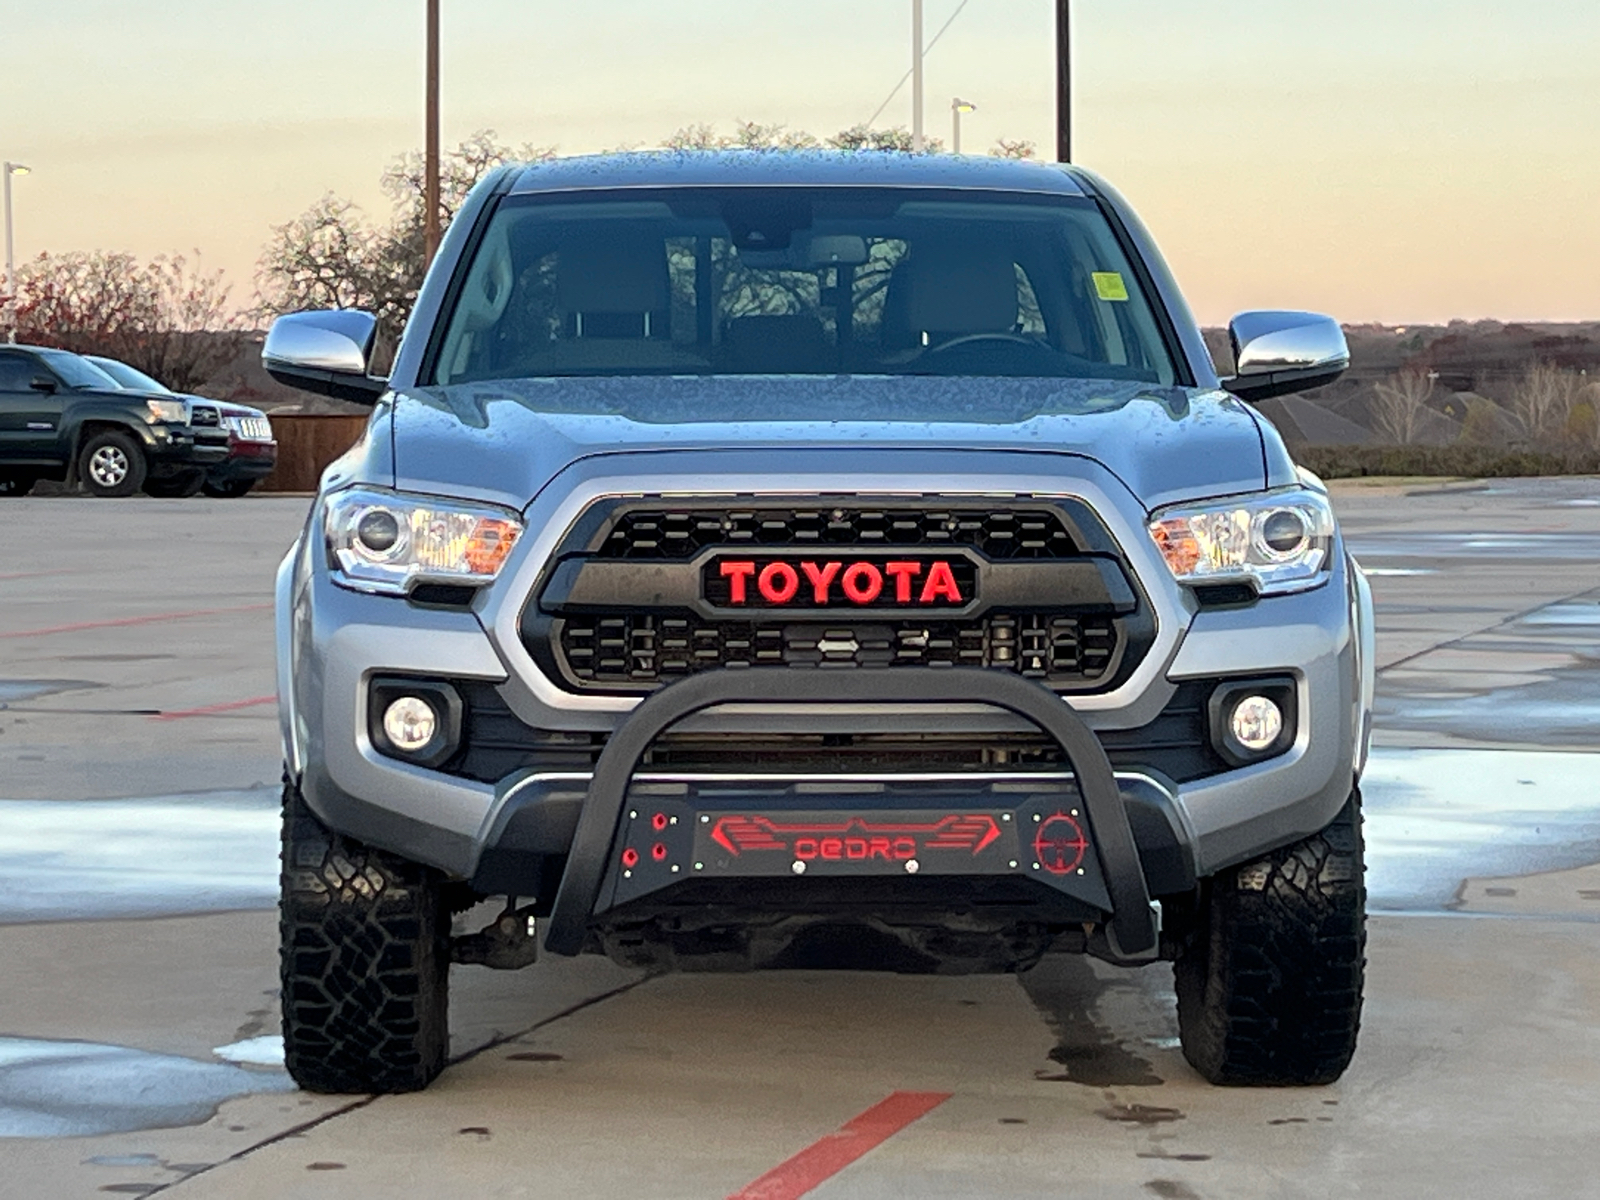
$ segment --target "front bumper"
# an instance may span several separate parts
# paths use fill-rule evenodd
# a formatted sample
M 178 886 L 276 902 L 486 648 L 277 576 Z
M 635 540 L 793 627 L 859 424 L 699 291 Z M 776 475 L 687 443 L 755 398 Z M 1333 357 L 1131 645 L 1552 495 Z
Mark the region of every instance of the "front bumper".
M 489 784 L 409 765 L 378 753 L 367 736 L 366 685 L 376 674 L 474 680 L 495 687 L 514 706 L 521 694 L 517 680 L 479 613 L 423 608 L 340 589 L 297 553 L 279 573 L 281 693 L 290 763 L 312 808 L 332 826 L 468 879 L 484 891 L 544 896 L 549 902 L 566 863 L 589 862 L 587 880 L 567 869 L 557 904 L 558 944 L 601 903 L 606 881 L 623 804 L 664 786 L 677 792 L 684 816 L 734 811 L 715 782 L 633 770 L 621 748 L 603 770 L 516 772 Z M 1180 784 L 1155 772 L 1103 770 L 1121 816 L 1102 815 L 1093 829 L 1129 827 L 1140 885 L 1148 894 L 1181 894 L 1199 878 L 1301 838 L 1325 826 L 1346 800 L 1359 762 L 1364 720 L 1358 578 L 1342 556 L 1326 586 L 1298 595 L 1265 599 L 1247 608 L 1195 612 L 1156 663 L 1158 678 L 1121 708 L 1079 708 L 1011 675 L 977 672 L 1039 693 L 1049 711 L 1089 731 L 1109 733 L 1141 726 L 1182 680 L 1217 676 L 1288 675 L 1295 680 L 1299 718 L 1295 743 L 1271 760 Z M 851 728 L 880 719 L 953 725 L 979 734 L 1042 725 L 1038 720 L 997 712 L 971 690 L 935 697 L 919 682 L 897 700 L 873 699 L 840 689 L 846 678 L 876 685 L 908 674 L 892 672 L 784 674 L 782 703 L 770 695 L 740 700 L 725 692 L 678 718 L 678 728 L 759 726 L 763 719 L 795 724 L 808 704 Z M 1011 779 L 929 778 L 923 809 L 936 808 L 950 787 L 968 789 L 960 807 L 998 814 L 1016 798 L 998 799 Z M 815 789 L 802 798 L 789 780 L 768 780 L 773 797 L 740 799 L 738 810 L 765 814 L 819 807 Z M 1085 769 L 1071 749 L 1072 770 L 1036 783 L 1082 788 L 1086 773 L 1101 776 L 1104 754 Z M 647 707 L 685 687 L 682 683 L 656 693 L 625 720 L 606 719 L 615 747 Z M 724 678 L 747 680 L 766 672 L 717 672 L 686 681 L 720 687 Z M 808 702 L 793 689 L 807 677 L 825 686 L 826 697 Z M 1124 895 L 1115 912 L 1140 911 L 1140 902 Z M 1128 874 L 1128 855 L 1103 875 Z
M 277 463 L 277 442 L 265 443 L 242 442 L 236 441 L 231 444 L 228 455 L 224 460 L 208 469 L 208 479 L 214 483 L 227 483 L 248 480 L 259 480 L 271 474 Z

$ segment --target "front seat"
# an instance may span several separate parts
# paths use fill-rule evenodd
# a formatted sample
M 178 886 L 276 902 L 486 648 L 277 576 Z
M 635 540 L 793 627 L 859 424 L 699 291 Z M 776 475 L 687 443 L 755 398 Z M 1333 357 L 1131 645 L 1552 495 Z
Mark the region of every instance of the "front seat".
M 913 351 L 922 347 L 936 347 L 955 338 L 982 333 L 1015 333 L 1019 318 L 1018 284 L 1011 254 L 995 247 L 969 242 L 914 242 L 906 259 L 896 266 L 885 297 L 883 343 L 886 350 Z

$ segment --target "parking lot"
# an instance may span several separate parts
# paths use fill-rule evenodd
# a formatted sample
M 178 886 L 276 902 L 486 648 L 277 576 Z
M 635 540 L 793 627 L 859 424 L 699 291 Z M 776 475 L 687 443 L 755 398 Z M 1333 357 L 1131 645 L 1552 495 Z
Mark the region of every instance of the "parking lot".
M 0 504 L 0 1196 L 338 1197 L 377 1195 L 772 1197 L 918 1196 L 1282 1197 L 1468 1195 L 1600 1196 L 1587 1147 L 1600 1112 L 1600 777 L 1592 767 L 1600 716 L 1600 481 L 1576 480 L 1340 485 L 1335 494 L 1347 537 L 1372 576 L 1379 628 L 1378 733 L 1365 789 L 1371 911 L 1368 994 L 1361 1048 L 1347 1076 L 1325 1089 L 1226 1091 L 1201 1083 L 1178 1052 L 1170 966 L 1122 972 L 1085 959 L 1049 960 L 1023 978 L 792 972 L 644 977 L 597 959 L 547 960 L 519 974 L 455 967 L 451 1068 L 426 1094 L 372 1099 L 300 1095 L 275 1064 L 278 749 L 270 606 L 273 570 L 306 515 L 306 498 L 112 502 L 37 497 Z M 876 1146 L 834 1174 L 828 1156 Z

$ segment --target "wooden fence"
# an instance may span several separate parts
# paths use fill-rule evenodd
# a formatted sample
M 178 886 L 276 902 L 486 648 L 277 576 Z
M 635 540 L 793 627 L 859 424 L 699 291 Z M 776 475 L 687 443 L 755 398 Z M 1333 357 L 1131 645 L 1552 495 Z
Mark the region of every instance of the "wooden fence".
M 259 484 L 257 490 L 269 492 L 315 492 L 323 471 L 361 437 L 370 418 L 363 415 L 284 414 L 271 416 L 271 422 L 278 445 L 276 469 Z

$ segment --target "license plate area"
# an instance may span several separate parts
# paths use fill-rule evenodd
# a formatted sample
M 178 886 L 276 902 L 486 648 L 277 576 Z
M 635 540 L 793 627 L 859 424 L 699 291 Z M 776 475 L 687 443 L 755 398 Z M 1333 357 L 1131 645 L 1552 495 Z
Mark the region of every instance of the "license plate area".
M 804 792 L 744 796 L 713 788 L 706 794 L 689 787 L 669 794 L 631 794 L 614 845 L 602 907 L 619 905 L 698 879 L 787 880 L 894 878 L 926 880 L 952 877 L 1005 876 L 1027 878 L 1109 911 L 1109 902 L 1091 829 L 1074 784 L 1007 793 L 981 788 L 958 794 L 919 797 L 889 794 L 821 797 Z

